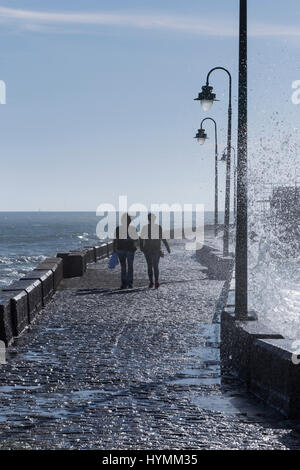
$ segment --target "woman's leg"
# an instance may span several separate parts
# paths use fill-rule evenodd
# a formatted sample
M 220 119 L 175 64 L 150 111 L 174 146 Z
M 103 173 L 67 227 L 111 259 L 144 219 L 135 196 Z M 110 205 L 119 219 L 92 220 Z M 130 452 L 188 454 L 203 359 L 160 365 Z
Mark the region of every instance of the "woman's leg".
M 133 284 L 133 269 L 134 257 L 135 253 L 133 252 L 127 252 L 127 256 L 128 269 L 127 280 L 127 284 L 128 286 L 132 286 Z
M 152 261 L 154 272 L 155 282 L 158 283 L 159 279 L 159 269 L 160 253 L 154 253 L 152 256 Z
M 121 267 L 121 287 L 126 288 L 127 286 L 127 277 L 126 258 L 126 252 L 121 250 L 118 250 L 117 252 L 119 259 Z
M 148 275 L 150 283 L 153 283 L 153 269 L 152 258 L 152 254 L 150 253 L 145 252 L 144 254 L 146 259 L 147 265 Z

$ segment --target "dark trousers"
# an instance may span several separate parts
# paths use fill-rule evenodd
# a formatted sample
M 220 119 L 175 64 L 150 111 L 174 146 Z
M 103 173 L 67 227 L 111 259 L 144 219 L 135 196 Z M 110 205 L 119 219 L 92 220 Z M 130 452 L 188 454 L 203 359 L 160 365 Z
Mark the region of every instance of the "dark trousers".
M 154 278 L 157 283 L 159 279 L 159 267 L 160 253 L 154 252 L 144 252 L 145 257 L 146 259 L 148 270 L 148 274 L 150 282 L 153 282 L 153 272 L 154 274 Z
M 123 287 L 127 287 L 128 285 L 133 283 L 133 267 L 134 257 L 135 253 L 130 251 L 121 250 L 117 250 L 117 252 L 119 259 L 121 267 L 121 282 Z

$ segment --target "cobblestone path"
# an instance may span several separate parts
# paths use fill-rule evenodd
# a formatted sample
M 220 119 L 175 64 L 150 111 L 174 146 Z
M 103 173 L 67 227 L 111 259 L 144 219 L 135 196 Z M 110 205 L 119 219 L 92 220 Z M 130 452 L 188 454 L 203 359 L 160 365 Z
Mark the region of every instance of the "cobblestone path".
M 251 398 L 230 374 L 221 374 L 219 359 L 219 332 L 218 313 L 223 282 L 208 279 L 205 269 L 199 265 L 192 253 L 185 251 L 183 243 L 172 244 L 172 254 L 161 260 L 161 288 L 157 291 L 147 289 L 146 269 L 142 253 L 137 253 L 135 264 L 135 288 L 130 291 L 119 291 L 119 269 L 109 273 L 106 261 L 91 265 L 83 278 L 63 281 L 60 289 L 38 318 L 37 322 L 9 351 L 8 364 L 0 367 L 0 448 L 39 449 L 300 449 L 300 436 L 289 422 Z

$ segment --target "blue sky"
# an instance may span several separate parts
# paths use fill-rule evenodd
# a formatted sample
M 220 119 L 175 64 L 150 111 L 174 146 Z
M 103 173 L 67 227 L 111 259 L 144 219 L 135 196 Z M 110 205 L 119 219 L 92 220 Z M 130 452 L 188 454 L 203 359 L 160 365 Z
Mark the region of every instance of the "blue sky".
M 0 78 L 7 84 L 7 104 L 0 106 L 1 199 L 0 210 L 95 210 L 101 202 L 116 203 L 119 195 L 128 195 L 129 203 L 203 203 L 209 211 L 213 208 L 213 192 L 214 172 L 212 127 L 206 127 L 211 140 L 203 147 L 198 147 L 193 137 L 203 117 L 211 116 L 219 122 L 220 153 L 226 145 L 227 77 L 219 72 L 213 76 L 211 81 L 220 100 L 207 115 L 203 113 L 198 103 L 193 101 L 205 80 L 208 70 L 217 65 L 228 67 L 233 75 L 234 114 L 233 145 L 236 145 L 238 40 L 238 0 L 186 0 L 135 0 L 80 0 L 0 1 Z M 250 0 L 249 5 L 249 150 L 251 167 L 273 179 L 271 168 L 278 164 L 277 174 L 281 173 L 278 150 L 286 138 L 291 144 L 283 152 L 283 158 L 292 159 L 290 146 L 297 149 L 298 142 L 299 108 L 291 103 L 291 82 L 300 79 L 300 0 L 285 2 L 277 0 Z M 224 187 L 224 172 L 221 167 L 220 186 Z

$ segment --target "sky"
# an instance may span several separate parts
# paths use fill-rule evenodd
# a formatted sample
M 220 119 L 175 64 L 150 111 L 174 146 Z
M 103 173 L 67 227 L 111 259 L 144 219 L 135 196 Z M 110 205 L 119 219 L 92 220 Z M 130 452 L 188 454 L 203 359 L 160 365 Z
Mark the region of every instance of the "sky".
M 122 0 L 14 0 L 0 1 L 0 79 L 6 83 L 7 90 L 6 105 L 0 105 L 0 150 L 1 160 L 0 211 L 95 211 L 102 202 L 117 205 L 119 195 L 127 195 L 129 203 L 205 204 L 206 210 L 214 210 L 214 131 L 209 122 L 206 128 L 210 140 L 201 148 L 193 138 L 204 116 L 217 119 L 220 157 L 226 145 L 228 90 L 228 77 L 220 71 L 212 75 L 211 82 L 219 100 L 207 115 L 194 100 L 204 84 L 207 73 L 212 67 L 223 66 L 231 71 L 233 79 L 233 145 L 236 147 L 238 66 L 238 0 Z M 291 153 L 293 148 L 294 173 L 298 172 L 299 117 L 300 107 L 291 102 L 292 82 L 300 79 L 300 0 L 284 2 L 277 0 L 250 0 L 249 6 L 249 163 L 251 170 L 268 178 L 281 177 L 286 170 L 284 164 L 287 160 L 291 171 Z M 220 209 L 223 205 L 224 168 L 220 162 Z

